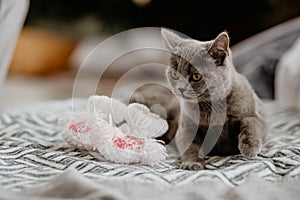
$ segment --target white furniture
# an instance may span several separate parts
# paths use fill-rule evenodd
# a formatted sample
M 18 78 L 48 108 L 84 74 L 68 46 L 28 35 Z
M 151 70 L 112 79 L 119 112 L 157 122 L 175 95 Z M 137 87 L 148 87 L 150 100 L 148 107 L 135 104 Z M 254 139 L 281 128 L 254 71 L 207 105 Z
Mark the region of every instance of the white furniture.
M 25 16 L 26 16 L 29 4 L 29 1 L 25 0 L 0 0 L 0 31 L 1 35 L 0 40 L 0 87 L 4 81 L 13 52 L 17 38 L 22 27 L 24 22 Z

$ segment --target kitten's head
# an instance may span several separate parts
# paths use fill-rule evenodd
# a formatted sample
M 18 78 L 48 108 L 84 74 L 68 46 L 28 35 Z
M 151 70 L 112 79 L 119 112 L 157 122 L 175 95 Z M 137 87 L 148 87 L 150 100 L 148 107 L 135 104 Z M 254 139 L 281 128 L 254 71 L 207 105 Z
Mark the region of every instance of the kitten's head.
M 179 96 L 186 100 L 207 101 L 223 99 L 228 95 L 231 89 L 232 75 L 234 70 L 231 58 L 231 52 L 229 48 L 229 38 L 227 33 L 223 32 L 214 40 L 203 42 L 191 39 L 184 38 L 173 32 L 166 29 L 162 29 L 162 36 L 167 49 L 173 54 L 170 58 L 170 67 L 167 68 L 166 73 L 167 79 L 173 93 L 177 96 Z

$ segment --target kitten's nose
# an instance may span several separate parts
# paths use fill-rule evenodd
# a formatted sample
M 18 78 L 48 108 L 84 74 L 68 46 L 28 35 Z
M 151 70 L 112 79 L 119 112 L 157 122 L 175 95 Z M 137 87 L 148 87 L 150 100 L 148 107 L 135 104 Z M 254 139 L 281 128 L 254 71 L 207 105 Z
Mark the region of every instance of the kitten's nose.
M 184 88 L 183 88 L 178 88 L 179 91 L 182 95 L 185 90 Z

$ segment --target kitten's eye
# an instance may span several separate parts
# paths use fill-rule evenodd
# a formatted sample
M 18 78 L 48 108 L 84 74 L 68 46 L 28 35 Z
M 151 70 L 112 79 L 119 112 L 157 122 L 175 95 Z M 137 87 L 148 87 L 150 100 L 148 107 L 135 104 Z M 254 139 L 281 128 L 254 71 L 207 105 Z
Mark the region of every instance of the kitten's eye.
M 173 79 L 178 80 L 179 78 L 179 77 L 176 71 L 171 71 L 171 73 L 170 74 Z
M 200 81 L 202 77 L 200 73 L 196 73 L 191 76 L 192 81 L 196 82 Z

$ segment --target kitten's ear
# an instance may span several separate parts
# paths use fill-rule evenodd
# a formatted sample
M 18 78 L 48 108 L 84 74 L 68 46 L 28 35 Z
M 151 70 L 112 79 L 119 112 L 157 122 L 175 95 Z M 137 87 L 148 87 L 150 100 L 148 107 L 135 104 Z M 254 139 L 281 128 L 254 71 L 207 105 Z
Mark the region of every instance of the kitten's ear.
M 222 31 L 212 43 L 208 50 L 209 55 L 214 59 L 217 66 L 222 66 L 226 57 L 229 53 L 229 37 L 227 33 Z
M 183 39 L 175 33 L 167 29 L 163 28 L 161 29 L 161 33 L 163 40 L 163 41 L 165 45 L 168 50 L 173 51 L 175 48 L 176 47 L 183 41 Z

